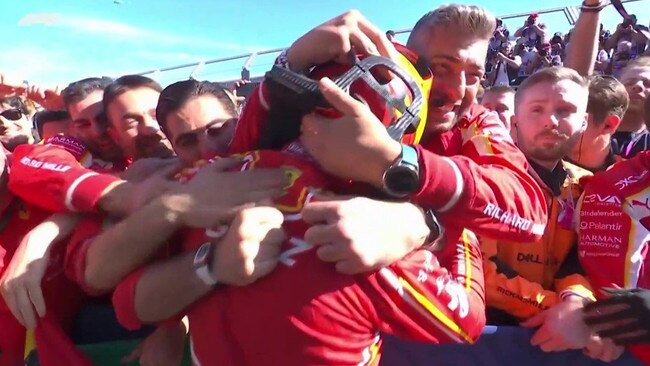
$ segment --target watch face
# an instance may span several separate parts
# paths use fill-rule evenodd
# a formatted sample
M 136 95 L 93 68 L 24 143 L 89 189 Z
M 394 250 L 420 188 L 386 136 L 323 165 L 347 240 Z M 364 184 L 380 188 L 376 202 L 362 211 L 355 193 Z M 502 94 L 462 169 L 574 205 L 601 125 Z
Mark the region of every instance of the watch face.
M 195 257 L 195 263 L 202 263 L 206 261 L 208 256 L 210 252 L 211 247 L 212 246 L 203 244 L 197 251 Z
M 391 168 L 386 172 L 385 181 L 386 188 L 393 194 L 404 196 L 416 192 L 419 186 L 419 178 L 417 172 L 410 168 L 405 166 L 396 166 Z

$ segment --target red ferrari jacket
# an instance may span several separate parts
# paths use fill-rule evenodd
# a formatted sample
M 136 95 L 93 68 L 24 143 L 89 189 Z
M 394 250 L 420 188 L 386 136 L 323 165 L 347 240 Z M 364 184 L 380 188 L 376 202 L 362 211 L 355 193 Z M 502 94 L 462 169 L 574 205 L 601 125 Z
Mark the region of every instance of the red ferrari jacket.
M 650 256 L 648 255 L 650 234 L 650 150 L 640 153 L 632 159 L 615 164 L 609 170 L 597 174 L 589 180 L 586 185 L 580 209 L 579 240 L 579 258 L 592 284 L 597 296 L 603 295 L 596 290 L 605 287 L 639 288 L 650 289 Z M 650 345 L 631 347 L 631 351 L 646 364 L 650 365 Z
M 14 197 L 13 202 L 5 212 L 8 222 L 0 233 L 0 254 L 2 261 L 0 273 L 9 262 L 22 239 L 27 233 L 54 212 L 77 211 L 87 212 L 96 210 L 96 204 L 105 189 L 119 180 L 115 175 L 126 166 L 107 164 L 92 158 L 83 144 L 74 138 L 60 135 L 49 139 L 43 144 L 18 146 L 13 153 L 9 170 L 9 188 Z M 87 365 L 89 361 L 82 355 L 65 335 L 65 331 L 68 327 L 82 299 L 81 290 L 64 276 L 65 245 L 55 245 L 50 254 L 50 262 L 43 281 L 43 291 L 48 311 L 46 317 L 40 320 L 34 334 L 41 364 L 45 366 L 62 364 L 75 365 Z M 8 329 L 7 336 L 0 337 L 0 357 L 20 357 L 21 363 L 25 348 L 25 330 L 12 316 L 5 304 L 0 302 L 0 318 L 7 326 L 0 325 L 0 329 Z
M 420 190 L 411 198 L 412 202 L 429 209 L 434 209 L 439 215 L 448 235 L 454 239 L 459 237 L 463 229 L 469 229 L 481 236 L 516 242 L 533 242 L 541 240 L 547 221 L 547 208 L 544 193 L 536 182 L 528 173 L 528 164 L 523 154 L 514 144 L 508 132 L 495 113 L 490 112 L 475 104 L 452 130 L 435 136 L 424 143 L 414 146 L 418 154 L 422 182 Z M 240 153 L 257 149 L 269 109 L 267 90 L 263 82 L 250 96 L 238 123 L 230 148 L 230 153 Z
M 52 212 L 90 212 L 95 211 L 97 202 L 106 188 L 121 180 L 113 175 L 126 169 L 127 162 L 113 163 L 107 163 L 92 157 L 81 142 L 68 136 L 59 135 L 51 138 L 43 144 L 29 145 L 20 145 L 14 150 L 10 167 L 9 188 L 13 194 L 32 204 Z
M 485 307 L 482 265 L 478 240 L 467 230 L 459 240 L 451 239 L 440 253 L 418 250 L 401 261 L 375 272 L 356 276 L 343 275 L 335 271 L 332 264 L 323 262 L 316 256 L 314 248 L 304 241 L 304 233 L 308 227 L 301 219 L 302 206 L 311 199 L 313 192 L 325 190 L 335 181 L 316 169 L 313 164 L 284 152 L 258 151 L 244 155 L 244 169 L 283 167 L 289 171 L 294 179 L 284 195 L 274 203 L 286 215 L 283 227 L 289 238 L 283 245 L 280 264 L 270 275 L 247 287 L 224 287 L 216 290 L 187 309 L 195 363 L 199 365 L 378 365 L 381 346 L 381 333 L 391 333 L 410 339 L 435 343 L 470 343 L 479 337 L 485 323 Z M 115 290 L 113 299 L 119 319 L 132 329 L 140 326 L 133 305 L 137 280 L 143 271 L 137 271 Z M 209 239 L 204 231 L 193 231 L 185 240 L 185 250 L 195 250 Z
M 42 365 L 56 365 L 62 360 L 77 360 L 77 363 L 66 363 L 72 365 L 84 365 L 85 359 L 65 337 L 65 332 L 70 330 L 73 319 L 83 299 L 81 291 L 74 283 L 67 279 L 63 272 L 63 263 L 65 251 L 65 246 L 58 243 L 50 251 L 50 257 L 42 285 L 43 296 L 46 302 L 47 312 L 45 318 L 41 319 L 34 334 L 36 338 L 38 351 Z M 26 234 L 50 215 L 51 213 L 39 207 L 27 203 L 18 198 L 14 198 L 8 208 L 4 211 L 0 220 L 0 276 L 2 276 L 6 267 Z M 17 322 L 2 298 L 0 300 L 0 365 L 24 365 L 24 356 L 26 344 L 26 332 L 24 327 Z M 71 359 L 63 355 L 73 355 Z

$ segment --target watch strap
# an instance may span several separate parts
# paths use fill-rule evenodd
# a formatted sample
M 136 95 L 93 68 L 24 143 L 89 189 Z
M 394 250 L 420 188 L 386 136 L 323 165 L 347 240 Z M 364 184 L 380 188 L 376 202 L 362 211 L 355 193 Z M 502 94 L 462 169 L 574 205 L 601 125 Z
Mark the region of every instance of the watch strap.
M 401 144 L 401 150 L 400 154 L 388 168 L 384 171 L 382 179 L 383 189 L 384 192 L 394 198 L 403 198 L 410 194 L 414 193 L 418 188 L 414 186 L 417 185 L 420 179 L 419 176 L 419 165 L 417 152 L 414 147 L 405 144 Z M 406 190 L 396 190 L 390 180 L 393 175 L 392 173 L 402 169 L 406 169 L 411 172 L 417 181 L 412 189 Z
M 444 230 L 433 210 L 429 209 L 424 210 L 425 222 L 430 231 L 430 233 L 425 242 L 420 248 L 423 249 L 437 251 L 443 248 L 444 242 Z
M 606 1 L 602 1 L 598 4 L 596 4 L 590 5 L 583 1 L 582 6 L 581 4 L 580 10 L 583 12 L 590 12 L 597 13 L 599 12 L 609 5 L 610 5 L 610 2 Z
M 414 166 L 419 173 L 419 165 L 417 152 L 415 148 L 409 145 L 402 144 L 402 151 L 400 156 L 400 160 L 396 163 L 401 164 L 408 164 Z
M 210 264 L 212 260 L 214 253 L 214 247 L 211 242 L 206 242 L 195 252 L 194 263 L 194 271 L 197 277 L 205 284 L 209 286 L 215 286 L 218 284 L 218 280 L 214 277 L 211 271 Z

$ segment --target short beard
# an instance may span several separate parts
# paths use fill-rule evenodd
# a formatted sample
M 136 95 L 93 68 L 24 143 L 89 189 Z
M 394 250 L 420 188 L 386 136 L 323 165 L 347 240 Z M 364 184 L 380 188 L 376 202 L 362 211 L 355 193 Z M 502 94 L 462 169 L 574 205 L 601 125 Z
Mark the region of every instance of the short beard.
M 576 133 L 567 139 L 567 140 L 551 149 L 545 148 L 539 148 L 535 147 L 527 152 L 527 156 L 535 160 L 547 162 L 557 162 L 563 159 L 570 154 L 577 145 L 581 137 L 581 133 Z
M 447 122 L 437 123 L 427 122 L 427 124 L 425 132 L 430 135 L 434 134 L 447 132 L 454 128 L 457 124 L 460 118 L 454 118 L 454 120 Z

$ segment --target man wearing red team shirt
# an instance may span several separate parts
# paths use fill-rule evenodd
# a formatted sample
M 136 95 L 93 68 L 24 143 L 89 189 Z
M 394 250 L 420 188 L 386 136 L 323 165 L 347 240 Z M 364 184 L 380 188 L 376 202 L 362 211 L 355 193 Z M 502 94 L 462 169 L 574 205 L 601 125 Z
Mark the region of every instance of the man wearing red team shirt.
M 278 267 L 268 276 L 244 287 L 232 286 L 215 289 L 207 296 L 188 307 L 184 313 L 189 317 L 193 352 L 196 364 L 253 365 L 281 362 L 287 365 L 376 365 L 379 361 L 381 346 L 380 332 L 398 335 L 405 338 L 435 343 L 472 342 L 479 336 L 485 322 L 485 309 L 482 272 L 478 243 L 471 233 L 465 232 L 459 243 L 450 243 L 437 253 L 422 249 L 378 271 L 355 276 L 337 273 L 332 264 L 321 261 L 316 254 L 316 248 L 305 241 L 307 212 L 301 213 L 304 204 L 312 200 L 316 191 L 336 186 L 336 180 L 318 170 L 314 164 L 289 151 L 254 151 L 245 155 L 243 170 L 281 167 L 290 170 L 295 179 L 286 189 L 287 193 L 273 202 L 285 216 L 275 212 L 287 238 L 282 244 Z M 114 294 L 115 309 L 126 326 L 136 329 L 141 323 L 140 316 L 151 314 L 152 300 L 168 304 L 172 297 L 186 295 L 168 293 L 161 288 L 167 281 L 159 276 L 166 263 L 159 263 L 129 276 Z M 225 254 L 235 248 L 232 230 L 216 246 L 209 242 L 213 239 L 206 230 L 195 230 L 185 238 L 185 250 L 191 254 L 198 250 L 213 252 L 217 260 L 212 268 L 218 283 L 232 284 L 230 276 L 223 268 Z M 270 248 L 272 244 L 262 243 L 260 248 Z M 154 280 L 160 286 L 151 286 Z
M 44 210 L 32 204 L 27 203 L 5 191 L 7 182 L 7 170 L 3 168 L 2 182 L 3 192 L 0 228 L 0 274 L 3 273 L 23 237 L 34 227 L 49 216 L 50 212 Z M 46 316 L 46 322 L 53 322 L 68 331 L 81 300 L 81 295 L 77 287 L 65 277 L 61 269 L 63 264 L 64 252 L 60 245 L 52 251 L 47 267 L 47 274 L 42 283 L 42 292 L 30 294 L 34 296 L 41 296 L 48 299 L 49 310 Z M 25 334 L 25 329 L 12 314 L 4 301 L 0 298 L 0 327 L 2 331 L 2 337 L 0 337 L 0 365 L 20 365 L 24 364 Z M 6 168 L 6 158 L 2 152 L 2 166 Z
M 326 171 L 334 175 L 372 184 L 378 188 L 386 188 L 388 182 L 384 178 L 390 167 L 403 163 L 402 150 L 416 149 L 419 181 L 415 190 L 404 192 L 411 201 L 438 214 L 449 238 L 456 239 L 464 227 L 484 236 L 526 241 L 537 240 L 543 232 L 546 222 L 546 208 L 541 189 L 526 172 L 527 163 L 496 115 L 481 108 L 475 101 L 483 70 L 487 46 L 495 25 L 495 18 L 479 7 L 451 5 L 439 8 L 425 15 L 415 26 L 407 44 L 408 49 L 429 61 L 434 80 L 430 96 L 427 125 L 421 144 L 410 146 L 401 145 L 372 128 L 377 120 L 363 107 L 334 106 L 345 115 L 338 119 L 329 119 L 316 114 L 305 115 L 301 128 L 301 138 L 308 150 Z M 278 63 L 295 71 L 303 72 L 318 64 L 332 60 L 345 60 L 352 44 L 357 51 L 390 56 L 396 51 L 379 31 L 357 12 L 352 11 L 327 22 L 304 35 L 278 58 Z M 322 258 L 340 263 L 346 273 L 355 273 L 390 262 L 401 257 L 404 249 L 395 247 L 388 260 L 373 264 L 369 258 L 364 261 L 372 266 L 348 263 L 354 252 L 373 252 L 371 243 L 361 251 L 358 247 L 351 251 L 346 243 L 349 236 L 328 212 L 322 211 L 317 224 L 307 233 L 307 240 L 315 244 L 325 244 L 321 249 Z M 231 145 L 231 153 L 243 152 L 258 147 L 270 105 L 267 88 L 263 83 L 247 102 Z M 336 88 L 330 83 L 322 83 L 325 88 Z M 469 19 L 476 20 L 471 24 L 464 24 Z
M 247 285 L 276 266 L 278 234 L 275 229 L 283 220 L 281 213 L 274 209 L 244 210 L 233 222 L 224 238 L 217 244 L 200 245 L 215 239 L 205 230 L 196 230 L 186 235 L 184 248 L 186 253 L 134 272 L 119 285 L 113 296 L 118 317 L 128 328 L 137 328 L 142 322 L 173 316 L 187 306 L 196 364 L 240 364 L 245 361 L 255 364 L 277 360 L 287 364 L 342 364 L 377 363 L 380 346 L 379 330 L 429 342 L 470 342 L 478 336 L 484 322 L 484 307 L 481 270 L 477 244 L 468 233 L 458 245 L 448 245 L 438 254 L 422 250 L 386 269 L 357 279 L 333 271 L 333 266 L 318 259 L 314 248 L 302 240 L 307 226 L 300 213 L 304 204 L 311 198 L 311 189 L 326 189 L 340 184 L 289 148 L 284 152 L 264 151 L 254 152 L 243 157 L 244 167 L 250 169 L 282 167 L 291 171 L 294 178 L 276 203 L 285 213 L 283 230 L 293 237 L 283 243 L 279 260 L 282 265 L 266 278 L 246 287 L 235 287 L 213 291 L 203 300 L 191 305 L 198 297 L 210 291 L 210 286 L 192 273 L 191 260 L 197 248 L 214 252 L 210 266 L 221 284 Z M 189 124 L 197 128 L 197 123 L 208 125 L 214 117 L 200 121 L 198 111 L 208 106 L 201 97 L 190 98 L 173 108 L 164 105 L 187 94 L 173 89 L 191 81 L 173 84 L 161 94 L 158 119 L 182 158 L 187 152 L 177 143 L 185 140 Z M 413 215 L 402 215 L 397 225 L 426 238 L 428 228 L 411 223 Z M 259 247 L 260 255 L 241 269 L 232 254 L 242 249 L 243 253 L 256 252 Z M 391 208 L 400 213 L 410 212 L 400 203 L 392 203 Z M 354 310 L 343 301 L 344 296 L 357 305 Z M 198 180 L 203 169 L 211 169 L 205 164 L 190 184 Z M 258 310 L 258 304 L 268 304 L 272 309 Z M 243 271 L 252 271 L 252 276 L 237 276 Z M 404 301 L 398 297 L 399 290 L 405 290 Z M 304 327 L 293 327 L 290 322 L 304 323 Z M 270 341 L 274 334 L 283 344 Z M 232 322 L 221 322 L 226 313 Z M 318 318 L 306 317 L 302 314 L 318 314 Z M 339 314 L 334 319 L 326 320 L 330 314 Z M 258 219 L 263 225 L 251 224 Z
M 134 183 L 128 183 L 117 177 L 126 168 L 128 161 L 122 158 L 121 150 L 107 135 L 104 121 L 101 116 L 103 90 L 109 80 L 101 79 L 86 79 L 69 85 L 63 92 L 63 99 L 73 119 L 71 134 L 85 141 L 69 136 L 57 135 L 38 145 L 23 145 L 16 148 L 9 181 L 10 192 L 16 196 L 13 200 L 22 207 L 28 207 L 32 213 L 26 215 L 32 218 L 28 226 L 13 224 L 3 231 L 14 239 L 3 241 L 3 248 L 7 251 L 2 271 L 12 261 L 19 261 L 23 258 L 11 258 L 23 236 L 53 212 L 96 212 L 102 210 L 120 216 L 135 208 L 138 202 L 146 202 L 149 196 L 157 193 L 156 186 L 142 184 L 141 189 L 134 189 Z M 35 326 L 33 302 L 42 317 L 47 303 L 47 317 L 58 312 L 59 308 L 66 309 L 67 319 L 55 319 L 57 325 L 69 325 L 70 316 L 77 310 L 75 296 L 62 296 L 49 290 L 48 278 L 63 279 L 63 260 L 66 246 L 56 244 L 45 258 L 48 266 L 39 276 L 45 275 L 43 288 L 29 288 L 25 292 L 13 285 L 9 291 L 4 285 L 3 296 L 8 299 L 7 303 L 20 323 L 30 327 Z M 44 354 L 45 346 L 39 346 L 42 362 L 50 362 L 54 356 Z M 43 340 L 48 338 L 39 337 L 47 319 L 38 323 L 36 337 Z M 16 339 L 24 339 L 24 328 L 17 327 Z M 21 357 L 25 346 L 19 346 L 15 353 Z M 100 160 L 97 156 L 112 160 Z M 65 284 L 72 284 L 65 278 Z M 7 313 L 7 318 L 11 318 L 11 314 Z M 41 243 L 48 246 L 52 243 Z
M 23 236 L 53 212 L 92 212 L 100 209 L 118 214 L 127 212 L 133 208 L 131 195 L 133 186 L 124 186 L 125 182 L 115 176 L 127 167 L 121 151 L 107 135 L 101 116 L 101 101 L 104 88 L 110 80 L 94 78 L 73 83 L 64 90 L 62 100 L 72 117 L 71 136 L 57 135 L 38 145 L 20 145 L 14 151 L 8 182 L 10 193 L 6 193 L 13 203 L 5 215 L 17 215 L 21 221 L 9 223 L 2 233 L 11 237 L 3 240 L 4 260 L 2 271 L 6 269 Z M 10 325 L 4 328 L 15 330 L 3 340 L 13 340 L 10 345 L 2 349 L 3 357 L 12 357 L 11 363 L 21 362 L 24 350 L 25 330 L 20 324 L 34 326 L 32 303 L 41 303 L 39 314 L 46 316 L 39 321 L 35 333 L 42 363 L 47 364 L 55 359 L 66 362 L 61 353 L 65 347 L 74 351 L 69 342 L 61 348 L 48 347 L 52 340 L 65 338 L 58 327 L 68 327 L 73 314 L 80 295 L 61 296 L 67 286 L 77 290 L 63 275 L 63 245 L 53 247 L 47 258 L 47 268 L 43 268 L 44 275 L 42 288 L 17 292 L 21 297 L 9 297 L 13 317 L 3 300 L 3 317 Z M 49 329 L 55 332 L 45 336 Z M 43 310 L 45 301 L 48 311 Z
M 650 242 L 650 152 L 644 151 L 629 160 L 615 164 L 609 169 L 596 175 L 587 181 L 579 209 L 579 258 L 583 267 L 593 286 L 598 301 L 585 307 L 585 321 L 590 327 L 592 331 L 608 342 L 612 342 L 619 346 L 630 346 L 630 351 L 645 364 L 650 364 L 650 259 L 648 246 Z
M 4 229 L 4 235 L 10 235 L 13 240 L 8 239 L 1 244 L 6 252 L 3 270 L 20 243 L 21 238 L 52 213 L 74 211 L 91 212 L 101 207 L 110 211 L 126 211 L 128 207 L 125 187 L 120 187 L 122 181 L 114 175 L 97 173 L 96 171 L 115 173 L 124 167 L 103 162 L 93 157 L 86 144 L 97 148 L 92 152 L 104 154 L 108 159 L 121 156 L 102 136 L 100 129 L 88 127 L 97 125 L 97 117 L 82 126 L 78 123 L 72 127 L 73 135 L 84 140 L 66 136 L 56 136 L 43 144 L 35 145 L 20 145 L 13 151 L 8 184 L 12 201 L 20 208 L 14 215 L 23 220 Z M 50 310 L 37 326 L 35 333 L 43 364 L 47 364 L 54 359 L 63 357 L 63 348 L 48 348 L 44 342 L 60 338 L 60 327 L 68 327 L 80 294 L 61 297 L 57 292 L 58 285 L 71 286 L 70 282 L 65 279 L 61 270 L 63 257 L 60 246 L 55 247 L 51 253 L 42 288 Z M 98 115 L 95 98 L 102 92 L 104 84 L 98 82 L 92 85 L 97 87 L 89 93 L 83 88 L 89 84 L 81 82 L 68 88 L 67 92 L 80 91 L 71 98 L 64 98 L 67 108 L 77 122 L 91 114 Z M 22 362 L 25 330 L 10 313 L 3 302 L 3 318 L 12 324 L 13 334 L 2 339 L 14 341 L 3 352 L 3 357 L 13 357 L 9 362 Z M 63 347 L 75 352 L 70 343 L 64 343 Z M 56 335 L 42 336 L 53 329 Z M 30 217 L 29 222 L 24 221 L 26 217 Z M 5 215 L 12 214 L 10 209 Z

